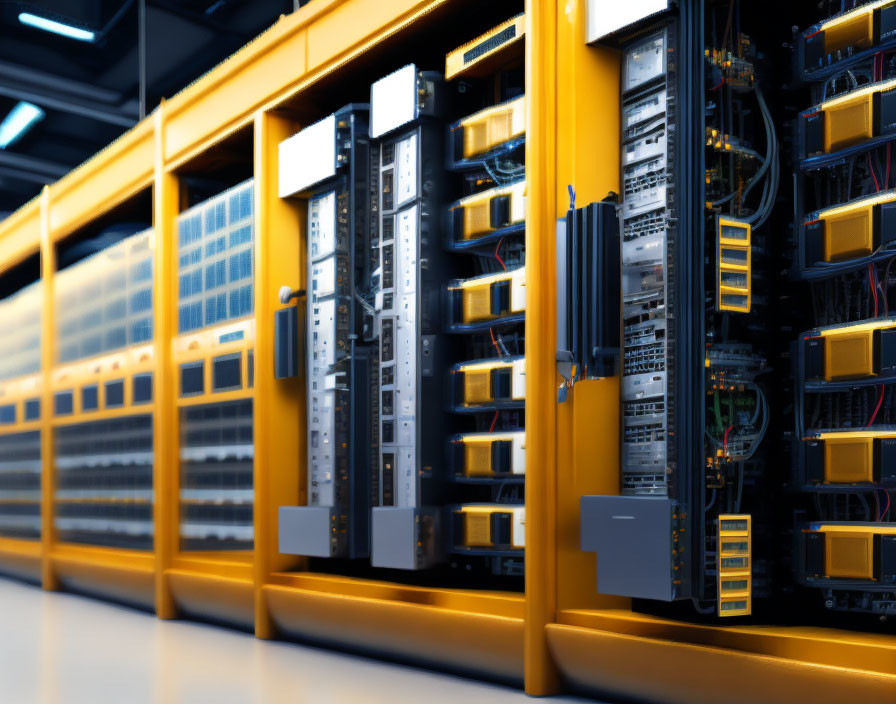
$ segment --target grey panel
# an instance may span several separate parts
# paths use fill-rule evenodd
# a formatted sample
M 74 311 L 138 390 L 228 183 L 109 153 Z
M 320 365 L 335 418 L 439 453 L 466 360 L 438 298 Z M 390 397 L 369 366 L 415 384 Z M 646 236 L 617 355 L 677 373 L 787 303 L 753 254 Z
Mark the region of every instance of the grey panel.
M 406 507 L 373 507 L 371 516 L 372 526 L 371 564 L 376 567 L 384 567 L 400 569 L 419 569 L 427 567 L 437 561 L 441 556 L 435 545 L 435 536 L 439 534 L 439 516 L 435 510 Z
M 583 496 L 581 500 L 581 550 L 597 553 L 597 589 L 599 593 L 666 601 L 673 600 L 672 567 L 672 525 L 675 502 L 664 498 L 617 496 Z
M 331 557 L 332 552 L 331 533 L 331 508 L 315 506 L 286 506 L 279 508 L 279 549 L 281 553 L 320 557 Z

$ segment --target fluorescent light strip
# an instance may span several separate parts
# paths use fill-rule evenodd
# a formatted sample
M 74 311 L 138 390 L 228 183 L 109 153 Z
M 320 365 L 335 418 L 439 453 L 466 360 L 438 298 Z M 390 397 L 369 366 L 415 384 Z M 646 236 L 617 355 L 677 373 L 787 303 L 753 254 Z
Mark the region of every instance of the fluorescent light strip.
M 63 36 L 81 41 L 89 42 L 93 42 L 95 38 L 95 32 L 59 22 L 43 17 L 29 13 L 24 12 L 19 14 L 18 18 L 21 23 L 32 27 Z
M 0 149 L 4 149 L 18 139 L 25 133 L 37 122 L 43 118 L 45 114 L 42 109 L 30 103 L 24 102 L 19 102 L 0 123 Z

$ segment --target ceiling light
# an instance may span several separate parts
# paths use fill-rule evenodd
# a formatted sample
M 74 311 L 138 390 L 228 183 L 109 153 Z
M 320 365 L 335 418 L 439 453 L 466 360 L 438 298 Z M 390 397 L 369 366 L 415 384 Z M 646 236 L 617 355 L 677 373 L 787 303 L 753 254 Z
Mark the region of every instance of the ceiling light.
M 19 102 L 0 123 L 0 149 L 4 149 L 18 139 L 46 114 L 42 109 L 30 103 L 24 102 Z
M 95 38 L 95 32 L 59 22 L 43 17 L 29 13 L 24 12 L 19 14 L 18 18 L 21 23 L 32 27 L 82 41 L 93 42 Z

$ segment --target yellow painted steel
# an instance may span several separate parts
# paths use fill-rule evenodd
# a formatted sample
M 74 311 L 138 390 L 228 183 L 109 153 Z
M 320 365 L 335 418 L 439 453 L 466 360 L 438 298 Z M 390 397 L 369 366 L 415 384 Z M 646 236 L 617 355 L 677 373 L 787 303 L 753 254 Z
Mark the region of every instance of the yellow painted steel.
M 43 195 L 33 199 L 5 219 L 0 224 L 0 274 L 19 263 L 27 257 L 39 253 L 41 248 L 41 234 L 43 226 L 42 216 L 43 212 Z
M 565 680 L 604 692 L 661 701 L 839 701 L 856 696 L 884 698 L 896 688 L 896 637 L 817 628 L 701 625 L 664 620 L 631 611 L 629 600 L 595 594 L 595 556 L 579 550 L 578 514 L 581 495 L 619 492 L 619 384 L 616 378 L 577 382 L 562 405 L 556 402 L 560 378 L 555 371 L 555 224 L 568 208 L 567 185 L 574 185 L 580 206 L 619 190 L 619 52 L 585 45 L 585 1 L 527 0 L 525 23 L 527 160 L 526 368 L 526 594 L 410 586 L 383 581 L 308 573 L 305 560 L 278 554 L 276 508 L 305 502 L 304 409 L 302 382 L 273 380 L 273 317 L 279 286 L 304 287 L 304 213 L 301 205 L 276 198 L 276 144 L 299 127 L 291 117 L 317 109 L 301 102 L 305 89 L 326 83 L 333 70 L 365 63 L 365 51 L 387 39 L 400 43 L 431 11 L 449 12 L 450 0 L 319 0 L 289 16 L 179 95 L 163 103 L 152 116 L 0 224 L 0 273 L 40 251 L 43 286 L 41 372 L 37 384 L 42 400 L 42 419 L 28 427 L 42 430 L 42 541 L 0 540 L 0 567 L 39 575 L 47 590 L 64 585 L 154 605 L 158 616 L 196 615 L 254 628 L 261 638 L 285 634 L 521 681 L 532 695 L 557 692 Z M 154 368 L 154 518 L 156 541 L 153 553 L 58 543 L 54 529 L 53 394 L 65 375 L 97 373 L 58 366 L 53 308 L 55 244 L 150 187 L 153 194 L 153 225 L 156 233 L 154 339 L 149 359 L 122 358 L 128 374 L 150 361 Z M 255 547 L 253 552 L 181 553 L 178 546 L 179 408 L 213 398 L 177 399 L 177 363 L 211 354 L 201 335 L 176 335 L 177 213 L 182 209 L 179 171 L 239 130 L 252 130 L 256 209 L 255 315 L 241 322 L 251 333 L 233 349 L 256 351 L 255 387 L 214 395 L 213 399 L 255 398 Z
M 153 419 L 154 464 L 153 485 L 155 500 L 153 513 L 154 525 L 154 581 L 156 614 L 165 620 L 176 617 L 177 609 L 165 572 L 171 568 L 177 547 L 178 525 L 178 427 L 174 388 L 175 378 L 171 340 L 174 336 L 176 316 L 175 290 L 171 282 L 176 281 L 176 218 L 179 202 L 179 183 L 177 177 L 164 169 L 163 152 L 164 136 L 163 121 L 167 103 L 163 101 L 153 116 L 155 140 L 153 194 L 153 224 L 156 235 L 156 245 L 153 274 L 154 302 L 154 356 L 157 361 L 154 387 L 155 411 Z
M 558 4 L 549 0 L 526 0 L 526 74 L 525 79 L 527 138 L 525 149 L 527 172 L 526 226 L 526 306 L 528 322 L 525 333 L 527 376 L 527 466 L 534 469 L 527 473 L 525 492 L 527 520 L 525 586 L 527 599 L 524 632 L 524 675 L 527 694 L 544 695 L 558 691 L 560 684 L 558 673 L 547 649 L 544 628 L 555 619 L 557 594 L 556 549 L 553 539 L 557 525 L 556 494 L 556 452 L 557 448 L 555 363 L 556 337 L 556 252 L 550 233 L 555 232 L 557 212 L 557 148 Z
M 254 430 L 255 436 L 254 478 L 255 486 L 254 522 L 255 531 L 254 594 L 255 634 L 263 638 L 272 638 L 276 633 L 264 600 L 262 589 L 271 573 L 300 567 L 300 558 L 279 554 L 277 517 L 279 505 L 305 504 L 304 462 L 299 459 L 305 457 L 305 412 L 303 380 L 299 378 L 280 380 L 274 379 L 274 312 L 279 307 L 278 291 L 285 284 L 295 291 L 304 288 L 304 239 L 303 234 L 304 208 L 294 201 L 278 198 L 278 144 L 299 129 L 293 122 L 271 113 L 257 113 L 255 120 L 255 226 L 256 236 L 255 263 L 256 359 L 268 361 L 256 365 Z
M 44 589 L 55 590 L 59 588 L 59 583 L 50 557 L 56 541 L 56 534 L 54 522 L 56 479 L 52 425 L 53 392 L 50 384 L 51 372 L 56 360 L 55 343 L 56 338 L 54 280 L 56 268 L 56 251 L 51 238 L 50 221 L 50 189 L 45 186 L 40 195 L 40 240 L 41 274 L 43 285 L 42 325 L 41 334 L 41 365 L 43 378 L 41 401 L 41 456 L 42 460 L 41 483 L 42 499 L 41 516 L 42 571 L 41 580 Z

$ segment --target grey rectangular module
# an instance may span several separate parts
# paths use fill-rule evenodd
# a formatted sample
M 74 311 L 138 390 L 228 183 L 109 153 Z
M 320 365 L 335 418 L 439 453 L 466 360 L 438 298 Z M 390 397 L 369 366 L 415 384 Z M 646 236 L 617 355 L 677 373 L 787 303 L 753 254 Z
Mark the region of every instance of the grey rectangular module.
M 375 507 L 372 511 L 372 524 L 371 563 L 375 566 L 409 570 L 415 570 L 441 556 L 437 538 L 441 534 L 440 515 L 437 509 L 419 509 L 411 507 Z
M 332 526 L 334 516 L 332 508 L 320 506 L 280 506 L 279 511 L 279 549 L 281 553 L 320 557 L 334 557 L 334 544 Z
M 583 551 L 597 553 L 597 592 L 604 594 L 668 601 L 673 599 L 673 517 L 676 503 L 670 499 L 620 496 L 583 496 L 581 500 L 581 547 Z

